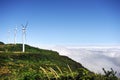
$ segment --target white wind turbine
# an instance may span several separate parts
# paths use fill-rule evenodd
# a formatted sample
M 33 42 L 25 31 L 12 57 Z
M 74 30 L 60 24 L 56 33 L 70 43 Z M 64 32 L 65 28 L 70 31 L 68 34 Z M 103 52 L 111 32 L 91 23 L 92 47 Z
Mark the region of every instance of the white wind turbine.
M 10 27 L 8 30 L 8 44 L 10 44 Z
M 17 26 L 14 30 L 14 43 L 16 46 L 16 38 L 17 30 Z
M 22 23 L 22 35 L 23 47 L 22 51 L 25 52 L 25 44 L 26 34 L 26 30 L 28 23 L 26 23 L 25 27 Z

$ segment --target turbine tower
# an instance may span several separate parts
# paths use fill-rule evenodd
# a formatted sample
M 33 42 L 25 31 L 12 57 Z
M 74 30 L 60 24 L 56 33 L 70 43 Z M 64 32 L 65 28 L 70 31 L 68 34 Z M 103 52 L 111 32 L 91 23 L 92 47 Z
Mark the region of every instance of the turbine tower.
M 14 30 L 14 43 L 16 46 L 16 38 L 17 30 L 17 26 Z
M 22 35 L 23 47 L 22 52 L 25 52 L 25 44 L 26 34 L 26 30 L 28 23 L 26 23 L 25 27 L 22 23 Z

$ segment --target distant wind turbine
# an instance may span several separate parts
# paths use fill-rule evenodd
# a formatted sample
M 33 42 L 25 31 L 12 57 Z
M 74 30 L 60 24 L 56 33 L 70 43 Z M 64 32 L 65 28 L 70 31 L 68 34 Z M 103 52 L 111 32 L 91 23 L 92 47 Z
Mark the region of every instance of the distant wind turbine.
M 16 46 L 16 38 L 17 30 L 17 26 L 14 30 L 14 43 Z
M 25 44 L 26 34 L 26 30 L 28 23 L 28 21 L 25 26 L 22 24 L 22 35 L 23 47 L 22 51 L 25 52 Z
M 10 29 L 8 29 L 8 45 L 10 42 Z

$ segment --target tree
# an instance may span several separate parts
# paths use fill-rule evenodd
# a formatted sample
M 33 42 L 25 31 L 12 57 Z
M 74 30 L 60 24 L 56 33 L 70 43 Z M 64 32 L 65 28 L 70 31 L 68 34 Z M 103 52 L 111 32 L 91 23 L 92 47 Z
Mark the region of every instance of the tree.
M 4 43 L 0 41 L 0 45 L 4 45 Z

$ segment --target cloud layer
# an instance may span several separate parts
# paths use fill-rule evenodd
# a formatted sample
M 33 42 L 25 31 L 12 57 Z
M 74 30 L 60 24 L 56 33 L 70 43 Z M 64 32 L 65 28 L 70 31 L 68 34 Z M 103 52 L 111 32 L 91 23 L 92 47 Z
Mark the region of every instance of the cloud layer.
M 67 47 L 61 46 L 57 46 L 53 48 L 53 50 L 58 51 L 61 55 L 65 55 L 80 63 L 85 67 L 94 72 L 99 73 L 103 73 L 102 68 L 105 68 L 106 70 L 110 70 L 108 69 L 113 68 L 114 70 L 119 72 L 120 74 L 120 48 L 118 47 L 76 47 L 78 48 L 74 47 Z

